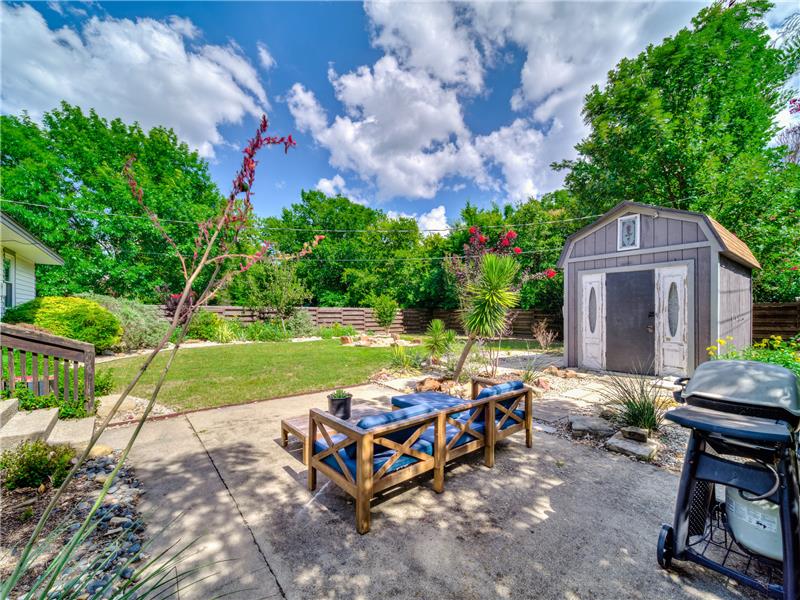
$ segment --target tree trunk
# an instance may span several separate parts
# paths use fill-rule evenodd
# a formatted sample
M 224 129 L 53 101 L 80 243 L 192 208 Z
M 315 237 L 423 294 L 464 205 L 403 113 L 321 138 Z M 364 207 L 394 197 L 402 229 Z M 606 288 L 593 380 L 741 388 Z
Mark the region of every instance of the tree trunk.
M 457 382 L 463 368 L 465 364 L 472 347 L 477 339 L 471 336 L 468 339 L 466 344 L 460 356 L 453 375 L 453 380 Z

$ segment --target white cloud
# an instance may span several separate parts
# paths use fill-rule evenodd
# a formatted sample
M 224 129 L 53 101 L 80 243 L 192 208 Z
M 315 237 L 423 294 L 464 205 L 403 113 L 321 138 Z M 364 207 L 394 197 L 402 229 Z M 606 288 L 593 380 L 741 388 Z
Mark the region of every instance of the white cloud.
M 364 4 L 375 30 L 373 43 L 396 57 L 404 67 L 422 69 L 448 84 L 462 84 L 472 91 L 480 91 L 483 86 L 483 69 L 481 57 L 469 28 L 464 18 L 465 8 L 442 2 L 417 3 L 412 5 L 405 3 L 378 2 Z
M 261 65 L 265 70 L 269 70 L 276 66 L 276 62 L 274 58 L 264 43 L 258 42 L 257 46 L 257 50 L 259 59 Z
M 315 187 L 318 190 L 331 197 L 338 196 L 344 196 L 352 202 L 366 206 L 367 202 L 360 197 L 360 193 L 349 188 L 344 179 L 340 174 L 336 174 L 332 179 L 320 178 Z
M 432 235 L 437 233 L 444 236 L 449 235 L 449 231 L 448 226 L 445 207 L 440 205 L 427 212 L 420 215 L 416 213 L 408 213 L 400 211 L 387 211 L 387 217 L 390 219 L 396 219 L 403 218 L 416 220 L 420 229 L 424 235 Z
M 329 77 L 337 98 L 345 107 L 345 114 L 336 116 L 330 125 L 315 95 L 298 83 L 293 86 L 287 98 L 288 105 L 299 129 L 310 133 L 315 141 L 330 152 L 329 162 L 334 168 L 352 170 L 366 182 L 375 184 L 379 198 L 399 196 L 430 198 L 436 194 L 444 177 L 460 174 L 485 184 L 486 178 L 480 158 L 471 142 L 456 92 L 447 88 L 438 80 L 425 72 L 404 70 L 393 56 L 384 56 L 372 68 L 364 66 L 341 76 L 330 70 Z
M 526 60 L 520 74 L 519 86 L 510 100 L 510 107 L 525 117 L 495 131 L 480 144 L 487 159 L 500 165 L 505 178 L 505 188 L 512 196 L 520 197 L 533 190 L 540 194 L 561 186 L 563 175 L 548 168 L 552 162 L 575 157 L 574 146 L 588 131 L 581 114 L 584 97 L 594 83 L 602 84 L 610 70 L 625 56 L 635 56 L 650 43 L 658 43 L 665 37 L 677 33 L 703 5 L 689 2 L 652 3 L 602 2 L 595 3 L 559 2 L 555 3 L 479 3 L 473 5 L 474 15 L 472 23 L 484 46 L 498 48 L 511 44 L 525 51 Z
M 418 219 L 419 226 L 425 234 L 432 234 L 437 232 L 443 235 L 448 235 L 450 231 L 445 231 L 448 226 L 445 207 L 441 205 L 423 214 Z
M 206 157 L 214 156 L 214 146 L 224 142 L 219 126 L 226 123 L 239 123 L 246 117 L 259 117 L 267 108 L 267 96 L 252 65 L 235 45 L 222 46 L 206 45 L 196 51 L 186 43 L 201 34 L 188 19 L 173 17 L 164 21 L 143 18 L 135 20 L 91 17 L 83 22 L 80 28 L 50 29 L 42 15 L 29 5 L 3 5 L 0 9 L 2 25 L 2 95 L 3 113 L 17 113 L 26 110 L 36 119 L 63 100 L 87 110 L 92 108 L 106 118 L 120 117 L 127 122 L 137 121 L 145 128 L 162 125 L 174 128 L 179 137 Z
M 475 144 L 482 157 L 501 168 L 505 181 L 504 188 L 510 200 L 523 200 L 538 194 L 543 176 L 547 171 L 547 165 L 541 163 L 541 154 L 545 136 L 524 119 L 516 119 L 511 125 L 502 127 L 488 135 L 477 137 Z

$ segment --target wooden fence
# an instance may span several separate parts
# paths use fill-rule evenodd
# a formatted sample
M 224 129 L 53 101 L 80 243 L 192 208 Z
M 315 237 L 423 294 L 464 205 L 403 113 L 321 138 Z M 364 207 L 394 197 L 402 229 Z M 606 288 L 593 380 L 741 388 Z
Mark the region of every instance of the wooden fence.
M 800 333 L 800 302 L 793 303 L 761 303 L 753 305 L 753 340 L 757 341 L 771 335 L 780 335 L 786 339 Z M 371 308 L 335 307 L 308 307 L 304 309 L 311 315 L 314 326 L 329 326 L 335 323 L 352 326 L 360 332 L 381 330 L 375 320 Z M 391 333 L 422 334 L 432 319 L 441 319 L 446 323 L 447 327 L 463 333 L 457 310 L 408 308 L 400 310 L 390 329 Z M 531 339 L 531 327 L 537 320 L 548 319 L 549 327 L 557 332 L 559 340 L 563 339 L 563 320 L 560 313 L 551 313 L 534 309 L 513 311 L 515 316 L 512 325 L 512 337 Z M 259 318 L 247 308 L 233 306 L 208 306 L 203 309 L 217 313 L 227 318 L 236 318 L 247 324 Z
M 54 335 L 25 327 L 2 323 L 0 327 L 0 376 L 3 388 L 13 392 L 17 385 L 25 385 L 37 396 L 53 392 L 64 398 L 71 396 L 76 401 L 83 395 L 85 405 L 87 412 L 92 412 L 94 404 L 95 349 L 92 344 Z M 83 369 L 82 383 L 79 372 Z
M 310 315 L 315 327 L 337 324 L 349 325 L 361 332 L 382 330 L 375 320 L 372 309 L 347 307 L 304 307 Z M 463 333 L 457 310 L 411 308 L 400 310 L 390 328 L 390 333 L 422 334 L 432 319 L 442 319 L 447 327 Z M 512 337 L 530 339 L 532 336 L 531 327 L 537 320 L 548 319 L 549 327 L 558 333 L 558 339 L 562 339 L 563 325 L 561 315 L 535 310 L 514 310 L 514 318 L 512 324 Z M 206 306 L 202 308 L 228 318 L 235 318 L 247 324 L 259 319 L 252 310 L 237 306 Z
M 800 333 L 800 302 L 792 303 L 761 303 L 753 305 L 752 333 L 753 341 L 759 341 L 772 335 L 780 335 L 785 339 L 790 338 Z

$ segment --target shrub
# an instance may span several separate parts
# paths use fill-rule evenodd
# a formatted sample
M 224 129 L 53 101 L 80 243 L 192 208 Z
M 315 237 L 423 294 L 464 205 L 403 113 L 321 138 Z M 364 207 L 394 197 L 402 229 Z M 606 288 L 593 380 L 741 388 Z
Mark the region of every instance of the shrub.
M 398 303 L 392 298 L 386 295 L 372 297 L 370 304 L 373 310 L 375 318 L 378 324 L 388 332 L 399 309 Z
M 109 394 L 112 392 L 114 385 L 114 380 L 113 369 L 104 369 L 98 371 L 95 373 L 94 392 L 95 397 Z
M 2 321 L 9 323 L 27 323 L 43 328 L 56 335 L 92 343 L 99 353 L 119 345 L 122 334 L 122 328 L 119 321 L 113 314 L 96 302 L 76 297 L 40 297 L 6 311 Z
M 762 339 L 761 341 L 741 350 L 733 349 L 721 354 L 717 354 L 717 349 L 723 349 L 732 338 L 718 340 L 718 346 L 712 346 L 707 349 L 710 359 L 715 360 L 721 359 L 726 360 L 748 360 L 775 364 L 786 368 L 792 371 L 800 378 L 800 336 L 786 341 L 780 336 L 774 335 L 769 338 Z
M 10 490 L 22 487 L 38 487 L 49 479 L 55 487 L 60 485 L 70 468 L 70 461 L 75 455 L 74 450 L 68 446 L 64 445 L 51 446 L 40 440 L 30 442 L 24 442 L 16 448 L 4 451 L 0 457 L 0 469 L 5 470 L 5 487 Z
M 663 421 L 664 413 L 672 401 L 671 397 L 665 396 L 663 390 L 657 386 L 657 380 L 644 374 L 633 374 L 629 375 L 614 375 L 610 376 L 607 388 L 602 394 L 614 415 L 614 420 L 623 426 L 632 426 L 654 431 L 659 429 Z
M 394 345 L 392 348 L 391 367 L 403 371 L 419 370 L 423 365 L 424 359 L 418 352 L 414 351 L 408 352 L 404 346 Z
M 315 330 L 312 317 L 307 310 L 297 309 L 286 322 L 286 328 L 288 333 L 295 337 L 305 337 L 312 336 Z
M 283 329 L 280 324 L 266 321 L 256 321 L 247 326 L 246 331 L 246 336 L 248 340 L 261 342 L 270 341 L 282 341 L 288 338 L 288 334 Z
M 158 307 L 144 304 L 131 300 L 103 295 L 87 293 L 78 294 L 78 296 L 88 300 L 96 302 L 113 314 L 119 320 L 122 327 L 122 336 L 120 342 L 114 349 L 125 352 L 146 348 L 152 348 L 156 346 L 167 330 L 169 325 Z
M 192 318 L 186 333 L 186 339 L 196 339 L 208 341 L 219 341 L 229 335 L 229 330 L 226 330 L 225 319 L 221 316 L 213 312 L 205 310 L 199 310 Z
M 451 350 L 454 344 L 456 337 L 455 331 L 446 328 L 445 322 L 439 319 L 434 319 L 429 324 L 426 331 L 427 338 L 425 341 L 425 346 L 430 357 L 437 360 Z
M 324 339 L 329 339 L 346 336 L 355 336 L 358 332 L 352 325 L 345 326 L 335 322 L 332 326 L 322 327 L 318 328 L 317 334 Z

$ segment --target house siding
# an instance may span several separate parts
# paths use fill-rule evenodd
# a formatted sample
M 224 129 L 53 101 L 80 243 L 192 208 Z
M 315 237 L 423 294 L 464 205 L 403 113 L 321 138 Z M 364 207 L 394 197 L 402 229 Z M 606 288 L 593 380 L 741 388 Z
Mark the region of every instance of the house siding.
M 17 255 L 16 259 L 15 294 L 15 305 L 22 304 L 36 298 L 35 264 L 27 258 Z
M 719 337 L 724 339 L 729 336 L 733 338 L 730 342 L 737 348 L 742 348 L 751 344 L 752 339 L 752 293 L 751 270 L 721 255 L 719 266 Z

